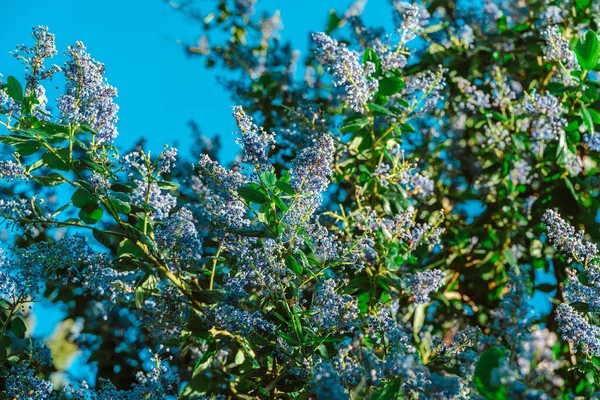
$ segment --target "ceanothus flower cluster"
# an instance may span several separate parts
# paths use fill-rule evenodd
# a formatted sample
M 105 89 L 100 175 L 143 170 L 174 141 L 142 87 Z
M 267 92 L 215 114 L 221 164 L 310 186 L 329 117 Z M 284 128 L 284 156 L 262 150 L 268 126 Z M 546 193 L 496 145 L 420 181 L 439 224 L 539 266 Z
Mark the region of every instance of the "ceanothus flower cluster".
M 584 236 L 585 232 L 582 230 L 576 231 L 574 227 L 564 220 L 561 217 L 555 210 L 547 210 L 543 217 L 543 221 L 547 228 L 548 234 L 548 238 L 556 250 L 561 252 L 566 255 L 569 261 L 573 258 L 576 262 L 584 264 L 597 257 L 598 251 L 597 245 L 591 242 L 584 240 Z
M 536 155 L 542 154 L 545 147 L 545 141 L 553 141 L 558 140 L 561 135 L 564 135 L 564 128 L 567 122 L 563 115 L 563 106 L 558 98 L 549 93 L 542 95 L 535 91 L 530 94 L 526 94 L 520 106 L 521 113 L 532 118 L 531 129 L 532 149 Z
M 191 264 L 201 256 L 202 250 L 202 239 L 200 238 L 196 229 L 195 222 L 192 212 L 185 208 L 183 208 L 172 215 L 163 220 L 161 224 L 156 228 L 155 239 L 157 244 L 165 251 L 169 254 L 168 258 L 174 260 L 176 267 L 182 268 Z
M 268 154 L 273 147 L 275 142 L 275 135 L 264 131 L 262 127 L 257 127 L 253 122 L 252 118 L 245 113 L 241 106 L 234 106 L 233 109 L 235 119 L 240 130 L 241 137 L 236 141 L 242 149 L 242 162 L 252 165 L 258 166 L 261 170 L 269 165 Z
M 430 300 L 429 294 L 436 291 L 443 286 L 445 274 L 440 270 L 434 269 L 432 270 L 420 271 L 413 275 L 409 281 L 408 286 L 408 291 L 413 297 L 415 304 L 427 304 Z
M 555 315 L 556 320 L 559 325 L 559 330 L 563 339 L 572 343 L 576 346 L 582 348 L 585 353 L 598 357 L 600 354 L 600 328 L 586 320 L 584 316 L 570 305 L 563 303 L 558 306 Z
M 119 108 L 114 102 L 117 92 L 116 88 L 108 84 L 105 77 L 105 68 L 103 64 L 91 58 L 83 43 L 78 42 L 73 46 L 67 48 L 66 54 L 69 58 L 63 68 L 67 84 L 67 91 L 58 98 L 58 108 L 65 121 L 74 124 L 87 124 L 97 132 L 96 139 L 108 143 L 113 142 L 118 134 L 116 125 L 118 121 L 117 113 Z
M 374 71 L 374 65 L 371 63 L 367 63 L 365 68 L 361 65 L 358 53 L 348 49 L 347 46 L 328 36 L 327 34 L 321 32 L 311 35 L 318 48 L 318 60 L 332 71 L 334 78 L 334 86 L 344 86 L 346 100 L 351 109 L 357 112 L 364 112 L 367 103 L 371 100 L 378 89 L 378 81 L 369 77 Z
M 552 25 L 543 30 L 543 35 L 547 43 L 545 58 L 547 60 L 561 63 L 567 70 L 579 69 L 579 67 L 575 53 L 569 48 L 569 43 L 562 35 L 557 25 Z M 570 82 L 570 78 L 568 75 L 563 78 Z

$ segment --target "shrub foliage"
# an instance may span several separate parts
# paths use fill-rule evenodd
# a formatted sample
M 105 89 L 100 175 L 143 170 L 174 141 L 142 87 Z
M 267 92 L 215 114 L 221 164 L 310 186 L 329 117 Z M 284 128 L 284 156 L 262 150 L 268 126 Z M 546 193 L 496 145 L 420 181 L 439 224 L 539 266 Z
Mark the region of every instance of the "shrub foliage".
M 240 154 L 231 165 L 217 161 L 218 143 L 198 135 L 192 160 L 169 147 L 154 156 L 141 145 L 122 154 L 117 147 L 117 90 L 106 79 L 104 65 L 92 58 L 80 41 L 64 51 L 62 65 L 50 65 L 57 52 L 53 35 L 44 27 L 33 28 L 31 45 L 18 46 L 13 54 L 25 67 L 25 78 L 5 77 L 0 80 L 0 113 L 2 154 L 0 211 L 7 234 L 0 262 L 0 382 L 6 399 L 257 399 L 502 399 L 595 397 L 600 383 L 600 257 L 596 244 L 600 239 L 596 222 L 599 205 L 600 94 L 598 26 L 600 7 L 590 0 L 509 2 L 427 1 L 420 3 L 390 2 L 393 30 L 365 25 L 361 16 L 366 0 L 355 1 L 344 13 L 331 12 L 323 32 L 312 33 L 311 52 L 304 58 L 279 36 L 280 16 L 257 13 L 253 0 L 221 1 L 213 11 L 202 11 L 192 2 L 170 4 L 197 22 L 206 33 L 186 50 L 224 72 L 221 81 L 238 105 L 232 108 Z M 45 318 L 37 306 L 51 301 L 66 311 L 56 341 L 32 336 L 32 318 Z M 98 366 L 96 383 L 68 379 L 64 351 L 74 346 Z M 57 98 L 49 101 L 45 90 L 58 81 L 62 87 Z

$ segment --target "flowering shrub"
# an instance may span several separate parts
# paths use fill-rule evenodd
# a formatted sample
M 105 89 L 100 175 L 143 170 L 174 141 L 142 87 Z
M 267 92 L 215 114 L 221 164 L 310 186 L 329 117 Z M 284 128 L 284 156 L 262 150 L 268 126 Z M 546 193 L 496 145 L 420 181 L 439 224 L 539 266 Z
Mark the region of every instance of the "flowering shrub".
M 25 80 L 9 76 L 0 81 L 0 116 L 4 159 L 0 163 L 3 186 L 0 210 L 8 236 L 0 260 L 0 380 L 5 398 L 60 399 L 233 399 L 272 398 L 317 399 L 471 399 L 595 397 L 600 384 L 599 263 L 595 222 L 598 209 L 598 107 L 600 84 L 596 73 L 600 48 L 596 33 L 600 12 L 596 3 L 576 0 L 566 5 L 550 2 L 391 2 L 395 31 L 366 26 L 360 17 L 366 1 L 355 1 L 344 14 L 331 13 L 325 31 L 312 34 L 314 52 L 304 60 L 304 79 L 295 77 L 298 54 L 278 37 L 279 16 L 258 16 L 253 1 L 221 1 L 216 11 L 203 15 L 189 2 L 173 6 L 197 19 L 201 15 L 206 33 L 189 51 L 237 73 L 237 80 L 221 79 L 239 105 L 232 108 L 241 155 L 228 167 L 216 160 L 214 143 L 201 141 L 191 167 L 173 147 L 153 156 L 140 146 L 122 155 L 117 147 L 117 90 L 106 81 L 104 65 L 92 58 L 82 42 L 66 49 L 62 66 L 48 64 L 58 53 L 53 36 L 44 26 L 33 29 L 33 45 L 18 46 L 13 55 L 26 66 Z M 98 366 L 98 382 L 75 382 L 59 375 L 61 351 L 31 334 L 32 305 L 44 299 L 67 308 L 65 342 L 89 353 Z M 51 79 L 66 83 L 54 102 L 45 97 Z M 211 36 L 216 29 L 232 33 L 224 44 Z M 539 298 L 552 299 L 552 312 L 540 311 Z M 551 283 L 541 282 L 540 275 L 552 276 Z

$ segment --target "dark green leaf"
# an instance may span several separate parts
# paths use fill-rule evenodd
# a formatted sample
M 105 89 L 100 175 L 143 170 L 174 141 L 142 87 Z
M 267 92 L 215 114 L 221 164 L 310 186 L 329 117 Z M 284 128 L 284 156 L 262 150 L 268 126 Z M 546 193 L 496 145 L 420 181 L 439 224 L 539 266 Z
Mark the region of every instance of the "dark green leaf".
M 81 209 L 79 212 L 79 218 L 84 222 L 87 224 L 94 224 L 97 222 L 102 218 L 103 212 L 101 208 L 97 207 L 87 208 L 88 207 Z
M 232 229 L 228 231 L 230 232 L 241 236 L 256 237 L 263 237 L 266 235 L 266 231 L 253 229 Z
M 127 202 L 115 197 L 116 198 L 112 198 L 112 202 L 115 208 L 118 213 L 127 214 L 131 213 L 131 205 Z
M 140 258 L 144 258 L 145 254 L 144 251 L 139 248 L 132 240 L 128 239 L 123 239 L 119 244 L 117 251 L 117 255 L 122 256 L 128 255 L 134 257 Z
M 135 303 L 137 308 L 141 308 L 145 302 L 153 293 L 157 286 L 157 278 L 152 274 L 147 274 L 144 279 L 135 289 L 134 293 L 134 297 Z
M 396 115 L 384 107 L 381 106 L 374 103 L 370 103 L 369 102 L 368 107 L 375 115 L 381 115 L 394 116 Z
M 574 50 L 580 65 L 584 70 L 592 70 L 596 67 L 600 53 L 600 45 L 596 33 L 592 30 L 588 30 L 583 36 L 579 38 L 575 46 Z
M 540 284 L 536 286 L 535 289 L 541 291 L 545 293 L 550 293 L 556 290 L 556 286 L 552 284 Z
M 111 185 L 111 189 L 116 192 L 120 192 L 127 193 L 131 192 L 138 186 L 133 182 L 122 182 L 118 183 L 115 183 Z
M 214 304 L 218 303 L 222 301 L 225 295 L 225 290 L 196 290 L 192 292 L 192 294 L 195 300 L 205 304 Z
M 94 238 L 100 243 L 105 246 L 105 247 L 110 248 L 111 244 L 110 238 L 109 237 L 104 231 L 94 228 L 92 233 L 93 233 Z
M 69 171 L 70 167 L 68 163 L 69 157 L 69 148 L 58 148 L 54 152 L 48 151 L 42 155 L 42 160 L 47 167 L 53 169 L 63 171 Z
M 298 263 L 292 255 L 291 255 L 287 257 L 285 261 L 286 265 L 288 268 L 299 276 L 301 276 L 303 271 L 303 267 Z
M 12 76 L 8 76 L 6 84 L 7 92 L 8 96 L 19 103 L 23 101 L 23 89 L 20 83 L 16 78 Z
M 64 182 L 66 182 L 63 176 L 57 173 L 53 173 L 46 176 L 37 176 L 33 177 L 33 180 L 42 185 L 47 186 L 55 186 L 59 185 Z
M 24 322 L 21 318 L 17 316 L 11 322 L 11 329 L 17 338 L 22 339 L 25 337 L 26 330 L 26 327 Z
M 483 353 L 480 357 L 475 369 L 473 381 L 475 386 L 479 392 L 481 394 L 489 399 L 506 399 L 506 388 L 492 379 L 494 369 L 497 369 L 500 365 L 500 360 L 506 357 L 506 352 L 504 348 L 500 347 L 492 347 Z
M 18 144 L 15 149 L 17 153 L 18 153 L 22 156 L 27 156 L 32 155 L 38 152 L 40 148 L 40 143 L 34 140 L 31 140 L 26 142 Z
M 329 34 L 336 29 L 340 25 L 341 21 L 341 20 L 336 13 L 335 10 L 331 10 L 328 21 L 326 29 L 326 33 Z
M 367 48 L 364 53 L 363 58 L 363 64 L 370 62 L 374 64 L 376 68 L 376 75 L 381 74 L 381 66 L 380 61 L 378 55 L 376 51 L 370 48 Z
M 289 195 L 294 195 L 295 193 L 295 191 L 293 187 L 288 183 L 284 182 L 280 180 L 275 183 L 275 186 L 279 189 L 285 193 Z
M 269 171 L 262 171 L 257 175 L 259 175 L 259 179 L 260 181 L 264 186 L 268 188 L 274 186 L 277 181 L 277 177 L 276 176 L 273 172 Z
M 379 82 L 379 87 L 378 94 L 385 96 L 393 95 L 401 92 L 405 85 L 403 80 L 399 78 L 395 77 L 383 77 Z
M 74 206 L 79 208 L 83 208 L 87 206 L 93 205 L 97 205 L 97 202 L 96 198 L 84 189 L 80 188 L 72 195 L 71 200 Z
M 180 185 L 178 183 L 172 182 L 162 181 L 158 181 L 157 184 L 160 188 L 170 190 L 174 190 L 178 189 Z
M 238 188 L 238 194 L 245 200 L 249 203 L 253 203 L 262 204 L 270 200 L 264 193 L 263 193 L 256 189 L 254 189 L 248 186 L 245 186 Z

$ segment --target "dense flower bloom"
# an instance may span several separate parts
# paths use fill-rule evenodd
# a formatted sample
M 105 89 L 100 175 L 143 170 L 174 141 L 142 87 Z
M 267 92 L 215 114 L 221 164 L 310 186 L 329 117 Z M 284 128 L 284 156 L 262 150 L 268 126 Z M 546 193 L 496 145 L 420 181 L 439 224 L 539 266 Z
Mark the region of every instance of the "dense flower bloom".
M 543 35 L 546 40 L 547 44 L 545 58 L 548 60 L 562 63 L 564 67 L 570 70 L 579 67 L 575 54 L 569 47 L 569 43 L 562 35 L 558 27 L 554 25 L 555 26 L 549 26 L 543 31 Z
M 15 58 L 22 61 L 25 65 L 27 73 L 26 79 L 30 85 L 44 79 L 49 78 L 61 69 L 56 65 L 47 70 L 44 65 L 45 59 L 51 58 L 57 54 L 55 42 L 55 35 L 49 32 L 48 27 L 38 26 L 32 29 L 31 35 L 35 41 L 34 46 L 30 47 L 23 44 L 17 47 L 12 53 Z
M 570 303 L 580 302 L 587 304 L 592 312 L 600 312 L 600 267 L 596 264 L 590 264 L 585 270 L 581 276 L 586 278 L 586 282 L 585 286 L 581 281 L 576 271 L 572 269 L 567 269 L 567 283 L 563 289 L 563 294 L 566 301 Z
M 112 142 L 117 137 L 118 133 L 116 128 L 118 107 L 113 100 L 117 95 L 117 90 L 106 82 L 104 65 L 90 57 L 83 43 L 77 42 L 74 46 L 67 49 L 66 55 L 70 58 L 65 64 L 63 68 L 67 84 L 67 92 L 58 98 L 58 108 L 63 118 L 67 121 L 74 124 L 89 124 L 97 133 L 96 137 L 99 141 Z
M 27 176 L 23 167 L 21 164 L 10 160 L 5 161 L 0 161 L 0 179 L 10 182 L 16 179 L 27 179 Z
M 596 244 L 584 240 L 584 231 L 581 230 L 576 232 L 574 227 L 562 219 L 560 215 L 555 210 L 547 210 L 543 217 L 543 221 L 547 228 L 549 240 L 557 251 L 563 252 L 570 259 L 572 256 L 578 263 L 585 263 L 597 256 L 598 250 Z
M 207 311 L 206 316 L 209 323 L 214 325 L 219 329 L 223 329 L 233 333 L 245 336 L 252 334 L 260 334 L 269 333 L 275 330 L 275 325 L 267 321 L 257 312 L 249 312 L 227 304 L 220 304 L 216 307 Z
M 333 139 L 328 135 L 325 135 L 314 141 L 313 145 L 302 150 L 293 162 L 291 170 L 292 177 L 290 183 L 298 192 L 307 192 L 320 193 L 325 191 L 329 184 L 329 179 L 333 171 L 332 168 L 333 157 L 335 149 Z
M 176 206 L 177 202 L 176 197 L 160 188 L 160 186 L 155 182 L 146 183 L 140 180 L 136 180 L 137 185 L 132 195 L 132 203 L 141 206 L 148 205 L 152 210 L 150 214 L 152 218 L 159 219 L 166 218 L 169 214 L 170 210 Z
M 345 294 L 339 294 L 336 289 L 336 280 L 330 279 L 323 282 L 317 290 L 313 302 L 314 319 L 317 325 L 322 329 L 326 331 L 333 329 L 345 331 L 351 331 L 355 325 L 359 311 L 356 299 L 349 295 Z
M 347 399 L 351 399 L 349 395 L 341 384 L 339 376 L 330 362 L 321 362 L 314 368 L 313 375 L 311 382 L 312 391 L 318 399 L 338 399 L 342 400 Z
M 201 209 L 204 214 L 214 225 L 234 229 L 243 228 L 248 226 L 250 222 L 246 217 L 246 207 L 242 202 L 237 195 L 237 189 L 244 185 L 245 180 L 242 174 L 237 170 L 229 170 L 222 167 L 218 162 L 211 160 L 208 155 L 202 155 L 198 164 L 202 177 L 198 184 L 196 191 L 203 194 L 204 201 L 201 205 Z
M 258 167 L 260 169 L 264 169 L 269 165 L 268 154 L 273 147 L 275 142 L 275 135 L 264 131 L 262 127 L 257 127 L 253 122 L 252 118 L 246 114 L 240 106 L 235 106 L 233 109 L 235 119 L 240 130 L 240 138 L 235 141 L 242 147 L 242 162 Z
M 560 136 L 564 134 L 564 128 L 567 122 L 563 115 L 563 106 L 559 99 L 548 92 L 541 96 L 536 90 L 530 94 L 526 94 L 520 107 L 521 113 L 528 117 L 532 117 L 532 124 L 531 129 L 532 149 L 536 155 L 542 154 L 545 147 L 544 141 L 558 140 Z
M 155 239 L 158 245 L 169 254 L 169 259 L 174 259 L 180 267 L 184 267 L 200 257 L 202 250 L 202 241 L 196 229 L 193 216 L 190 210 L 183 208 L 164 220 L 156 229 Z
M 427 304 L 430 300 L 429 294 L 436 291 L 445 284 L 443 280 L 445 275 L 441 270 L 437 270 L 428 270 L 419 272 L 413 275 L 409 282 L 409 293 L 413 296 L 415 304 Z
M 399 47 L 403 47 L 407 43 L 413 40 L 422 31 L 424 26 L 428 24 L 430 15 L 426 8 L 422 5 L 417 3 L 410 3 L 400 0 L 393 0 L 393 5 L 397 12 L 394 16 L 395 23 L 399 26 L 397 29 L 401 36 L 399 43 Z
M 569 305 L 564 303 L 559 305 L 556 311 L 555 318 L 559 325 L 559 331 L 562 335 L 562 339 L 569 341 L 575 345 L 582 348 L 584 352 L 594 356 L 600 356 L 600 329 L 595 325 L 590 324 L 582 315 Z
M 319 51 L 317 58 L 326 66 L 333 71 L 334 78 L 334 85 L 339 86 L 343 86 L 346 92 L 346 99 L 350 107 L 357 112 L 363 112 L 366 105 L 373 97 L 378 89 L 378 80 L 368 78 L 373 70 L 368 67 L 364 69 L 360 62 L 358 53 L 350 50 L 343 44 L 341 44 L 324 33 L 317 33 L 312 35 Z
M 444 70 L 440 67 L 438 72 L 427 71 L 419 74 L 407 77 L 405 87 L 402 93 L 403 98 L 407 99 L 409 104 L 406 110 L 412 113 L 424 113 L 437 107 L 439 102 L 443 97 L 442 91 L 446 84 L 444 76 Z
M 12 399 L 31 399 L 38 400 L 49 399 L 53 390 L 53 386 L 51 382 L 42 379 L 36 376 L 36 371 L 30 368 L 17 366 L 13 366 L 7 379 L 5 385 L 5 394 Z

